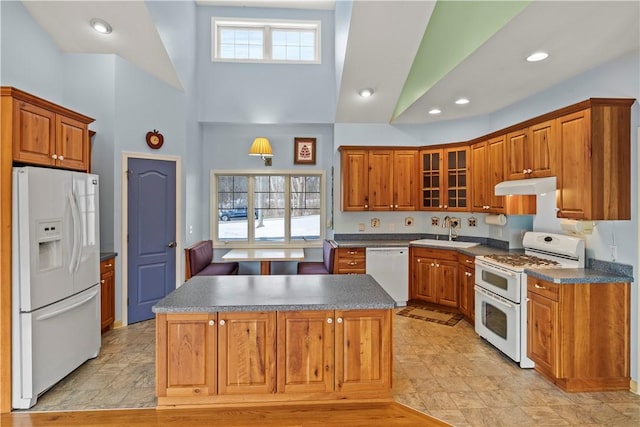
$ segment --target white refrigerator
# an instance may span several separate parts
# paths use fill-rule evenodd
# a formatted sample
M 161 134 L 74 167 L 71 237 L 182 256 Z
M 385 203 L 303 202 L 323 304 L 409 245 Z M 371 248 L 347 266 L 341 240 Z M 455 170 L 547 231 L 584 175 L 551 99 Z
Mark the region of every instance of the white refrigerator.
M 100 349 L 99 216 L 98 208 L 99 180 L 97 175 L 62 170 L 33 167 L 17 167 L 13 169 L 12 278 L 12 407 L 18 409 L 27 409 L 34 405 L 39 395 L 51 387 L 87 360 L 97 356 Z

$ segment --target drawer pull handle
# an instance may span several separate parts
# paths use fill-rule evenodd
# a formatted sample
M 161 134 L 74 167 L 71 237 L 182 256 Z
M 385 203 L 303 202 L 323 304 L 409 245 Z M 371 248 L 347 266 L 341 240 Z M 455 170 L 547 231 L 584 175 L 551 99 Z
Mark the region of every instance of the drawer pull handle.
M 113 264 L 109 263 L 110 264 L 105 264 L 105 267 L 108 268 L 113 266 Z
M 541 286 L 537 284 L 536 284 L 533 286 L 537 289 L 548 289 L 544 286 Z
M 355 261 L 351 261 L 350 260 L 349 265 L 354 266 L 352 265 L 356 265 L 359 264 Z
M 357 251 L 350 250 L 349 252 L 348 250 L 348 254 L 352 255 L 357 254 Z

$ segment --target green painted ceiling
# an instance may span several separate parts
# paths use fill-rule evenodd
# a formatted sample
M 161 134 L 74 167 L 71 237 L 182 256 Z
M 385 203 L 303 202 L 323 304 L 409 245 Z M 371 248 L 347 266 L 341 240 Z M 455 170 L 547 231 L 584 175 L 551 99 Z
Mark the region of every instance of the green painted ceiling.
M 491 37 L 529 4 L 531 0 L 486 1 L 482 0 L 470 1 L 452 1 L 438 0 L 430 19 L 408 76 L 401 93 L 392 118 L 392 122 L 440 80 Z

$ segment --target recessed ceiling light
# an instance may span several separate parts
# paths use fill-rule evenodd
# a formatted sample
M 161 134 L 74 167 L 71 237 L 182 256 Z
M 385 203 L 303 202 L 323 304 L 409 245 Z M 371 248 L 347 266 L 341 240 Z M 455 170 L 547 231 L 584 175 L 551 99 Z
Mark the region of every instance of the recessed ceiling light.
M 369 88 L 363 88 L 357 93 L 362 97 L 369 97 L 373 95 L 374 91 L 373 89 Z
M 460 98 L 455 101 L 455 104 L 462 105 L 468 104 L 470 102 L 469 99 L 465 98 Z
M 536 52 L 528 56 L 526 59 L 529 62 L 535 62 L 544 60 L 544 59 L 548 58 L 549 54 L 545 52 L 539 51 L 541 52 Z
M 96 31 L 102 34 L 109 34 L 112 32 L 112 28 L 109 23 L 101 19 L 97 18 L 93 18 L 90 22 L 91 27 Z
M 428 114 L 434 115 L 442 113 L 441 112 L 441 110 L 437 108 L 434 108 L 430 110 L 429 109 Z

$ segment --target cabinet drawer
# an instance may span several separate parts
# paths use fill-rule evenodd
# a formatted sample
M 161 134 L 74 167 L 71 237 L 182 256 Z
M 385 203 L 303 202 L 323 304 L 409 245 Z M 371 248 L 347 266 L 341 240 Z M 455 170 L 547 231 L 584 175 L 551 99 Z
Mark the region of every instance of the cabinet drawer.
M 461 253 L 458 253 L 458 261 L 460 265 L 466 266 L 472 268 L 474 268 L 475 261 L 475 257 L 466 255 Z
M 436 249 L 417 247 L 412 247 L 413 251 L 412 252 L 414 257 L 427 258 L 432 259 L 454 261 L 458 261 L 458 252 L 454 250 L 446 250 Z
M 365 248 L 363 247 L 358 247 L 356 248 L 337 248 L 337 255 L 339 259 L 347 258 L 352 259 L 360 259 L 364 260 L 366 255 Z
M 366 260 L 363 258 L 358 259 L 354 258 L 338 258 L 338 273 L 364 273 L 366 269 Z
M 554 301 L 558 301 L 559 291 L 559 284 L 541 280 L 533 277 L 528 277 L 527 287 L 528 291 L 545 297 L 550 299 Z
M 110 258 L 100 262 L 100 274 L 102 275 L 108 272 L 113 272 L 115 268 L 115 260 L 114 258 Z

